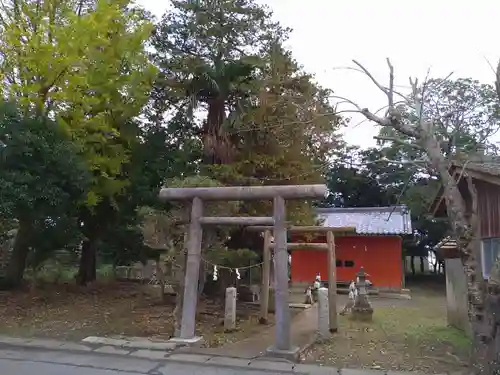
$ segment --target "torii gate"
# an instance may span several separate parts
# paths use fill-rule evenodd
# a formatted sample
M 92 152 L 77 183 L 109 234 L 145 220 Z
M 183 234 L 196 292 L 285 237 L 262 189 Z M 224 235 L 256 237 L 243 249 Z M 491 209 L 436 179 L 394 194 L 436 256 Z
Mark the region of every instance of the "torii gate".
M 159 196 L 163 201 L 192 201 L 188 234 L 187 257 L 180 337 L 173 340 L 177 342 L 188 344 L 199 342 L 201 338 L 195 336 L 195 321 L 198 296 L 198 282 L 201 259 L 202 225 L 241 225 L 246 226 L 271 225 L 274 231 L 275 271 L 276 286 L 275 290 L 276 336 L 275 345 L 267 351 L 279 354 L 287 354 L 297 352 L 298 348 L 292 347 L 290 336 L 290 315 L 288 297 L 288 263 L 286 213 L 285 200 L 300 199 L 311 199 L 324 198 L 327 193 L 327 187 L 323 184 L 313 185 L 252 186 L 223 187 L 171 188 L 161 189 Z M 273 199 L 273 217 L 203 217 L 203 201 L 234 201 L 267 200 Z
M 356 227 L 335 227 L 313 226 L 290 226 L 286 229 L 292 233 L 326 233 L 327 240 L 326 243 L 304 243 L 290 242 L 286 244 L 287 249 L 298 249 L 303 250 L 308 249 L 327 250 L 328 274 L 329 330 L 332 334 L 338 331 L 337 312 L 336 268 L 335 233 L 340 235 L 348 233 L 356 233 Z M 263 266 L 262 277 L 260 307 L 260 321 L 263 323 L 267 322 L 269 299 L 270 265 L 271 261 L 271 249 L 276 248 L 276 244 L 270 241 L 272 226 L 252 226 L 246 229 L 250 231 L 264 232 Z

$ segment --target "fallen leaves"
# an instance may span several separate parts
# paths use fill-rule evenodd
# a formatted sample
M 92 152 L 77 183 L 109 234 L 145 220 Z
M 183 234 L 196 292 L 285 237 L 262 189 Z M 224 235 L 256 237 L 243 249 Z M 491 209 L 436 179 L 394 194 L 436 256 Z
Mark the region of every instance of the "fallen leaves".
M 16 336 L 36 336 L 75 340 L 79 340 L 88 336 L 109 336 L 118 335 L 169 339 L 174 329 L 173 305 L 159 303 L 159 297 L 151 294 L 148 286 L 135 283 L 117 282 L 113 283 L 96 284 L 86 288 L 82 288 L 69 284 L 54 285 L 49 288 L 32 291 L 0 292 L 0 315 L 2 319 L 0 326 L 0 333 Z M 238 331 L 230 334 L 225 334 L 220 323 L 223 318 L 224 309 L 220 302 L 205 300 L 200 302 L 197 326 L 199 333 L 204 336 L 207 346 L 216 346 L 236 341 L 265 328 L 257 323 L 257 310 L 244 305 L 240 306 L 238 313 Z

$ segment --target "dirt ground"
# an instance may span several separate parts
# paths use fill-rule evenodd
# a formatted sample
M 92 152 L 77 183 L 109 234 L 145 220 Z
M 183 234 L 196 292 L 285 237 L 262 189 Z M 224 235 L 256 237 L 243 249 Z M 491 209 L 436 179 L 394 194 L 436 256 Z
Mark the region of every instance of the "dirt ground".
M 99 284 L 84 289 L 68 284 L 46 286 L 35 291 L 0 292 L 0 333 L 15 336 L 44 337 L 72 340 L 79 340 L 88 336 L 119 336 L 152 337 L 163 339 L 169 339 L 173 332 L 173 304 L 161 304 L 157 291 L 150 286 L 134 283 L 115 282 Z M 203 336 L 207 347 L 215 347 L 240 340 L 245 337 L 258 333 L 268 326 L 258 325 L 258 306 L 239 304 L 238 309 L 237 331 L 232 333 L 224 333 L 222 324 L 224 311 L 224 306 L 219 302 L 204 300 L 199 305 L 197 320 L 197 332 Z M 274 318 L 271 313 L 270 320 L 271 325 Z
M 311 362 L 319 362 L 339 367 L 379 369 L 401 371 L 419 371 L 426 374 L 445 373 L 463 370 L 467 363 L 470 340 L 460 331 L 446 326 L 445 292 L 442 288 L 434 286 L 423 288 L 415 287 L 411 289 L 412 300 L 385 299 L 373 297 L 371 303 L 375 310 L 372 323 L 361 323 L 350 320 L 348 316 L 339 316 L 339 333 L 326 343 L 314 345 L 308 353 L 307 360 Z

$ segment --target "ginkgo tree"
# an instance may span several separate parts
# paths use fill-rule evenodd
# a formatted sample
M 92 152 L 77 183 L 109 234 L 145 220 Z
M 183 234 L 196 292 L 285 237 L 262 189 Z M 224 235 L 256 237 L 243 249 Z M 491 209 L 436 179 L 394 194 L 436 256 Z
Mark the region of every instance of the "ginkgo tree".
M 71 137 L 86 161 L 88 169 L 92 174 L 92 185 L 82 204 L 83 231 L 87 238 L 83 243 L 79 277 L 82 284 L 95 278 L 95 244 L 98 240 L 95 229 L 98 214 L 108 215 L 112 212 L 115 198 L 127 186 L 128 180 L 122 175 L 122 167 L 129 161 L 129 143 L 135 141 L 136 128 L 130 119 L 138 115 L 149 96 L 150 89 L 157 70 L 150 64 L 145 47 L 153 26 L 149 14 L 128 0 L 107 1 L 103 0 L 78 1 L 74 0 L 54 0 L 20 1 L 2 1 L 0 13 L 0 79 L 3 96 L 16 102 L 20 108 L 53 118 Z

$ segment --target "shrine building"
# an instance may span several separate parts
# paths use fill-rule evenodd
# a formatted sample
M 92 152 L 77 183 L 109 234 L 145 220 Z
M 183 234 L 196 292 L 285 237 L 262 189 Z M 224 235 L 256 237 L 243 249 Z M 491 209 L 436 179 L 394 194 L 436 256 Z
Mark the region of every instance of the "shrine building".
M 342 285 L 348 283 L 356 278 L 356 274 L 363 266 L 375 288 L 382 290 L 398 291 L 404 288 L 404 258 L 402 246 L 402 236 L 411 235 L 412 231 L 410 212 L 406 206 L 391 206 L 393 207 L 329 208 L 317 209 L 321 225 L 327 227 L 356 227 L 356 233 L 336 234 L 335 239 L 336 266 L 337 272 L 337 284 Z M 291 251 L 291 281 L 292 285 L 311 284 L 317 275 L 320 274 L 322 280 L 327 281 L 327 252 L 323 250 L 298 249 Z M 294 242 L 326 242 L 325 233 L 317 235 L 312 233 L 307 235 L 301 234 L 294 234 L 290 240 Z

